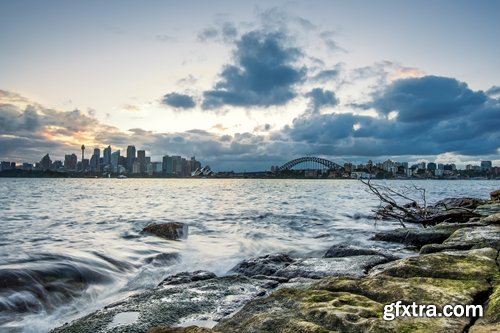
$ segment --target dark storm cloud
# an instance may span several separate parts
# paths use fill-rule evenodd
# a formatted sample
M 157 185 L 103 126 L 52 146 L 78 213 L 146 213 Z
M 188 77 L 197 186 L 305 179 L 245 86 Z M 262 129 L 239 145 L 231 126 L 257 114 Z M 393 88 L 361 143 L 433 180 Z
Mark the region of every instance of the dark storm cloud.
M 13 105 L 7 104 L 2 104 L 0 107 L 0 134 L 14 134 L 26 131 L 30 132 L 34 132 L 38 131 L 41 127 L 41 120 L 34 107 L 30 106 L 27 107 L 23 110 L 21 110 L 17 107 Z
M 458 117 L 464 114 L 472 112 L 485 104 L 487 97 L 482 91 L 475 92 L 468 88 L 467 84 L 452 78 L 433 76 L 426 76 L 419 78 L 413 78 L 397 80 L 386 88 L 379 97 L 377 97 L 372 105 L 384 115 L 396 110 L 399 114 L 398 119 L 402 122 L 406 122 L 433 121 L 453 117 Z
M 486 91 L 486 94 L 490 96 L 499 96 L 500 94 L 500 86 L 492 86 L 491 88 Z
M 310 99 L 309 107 L 310 105 L 310 111 L 315 112 L 313 113 L 318 113 L 322 107 L 329 106 L 334 106 L 338 104 L 338 101 L 333 91 L 324 90 L 320 88 L 314 88 L 309 92 L 304 95 Z
M 193 108 L 197 105 L 196 104 L 193 98 L 194 97 L 189 96 L 189 95 L 172 92 L 165 95 L 162 100 L 162 103 L 166 105 L 171 106 L 175 108 L 188 109 Z
M 203 105 L 204 109 L 212 109 L 226 105 L 239 106 L 261 106 L 284 105 L 296 96 L 295 86 L 305 80 L 306 68 L 295 66 L 295 61 L 301 57 L 302 53 L 298 48 L 286 46 L 288 39 L 287 35 L 281 32 L 252 31 L 243 35 L 236 43 L 236 49 L 234 53 L 234 64 L 226 65 L 220 74 L 220 79 L 212 90 L 205 91 Z
M 465 155 L 475 155 L 496 154 L 500 146 L 500 102 L 486 97 L 482 91 L 473 91 L 464 83 L 451 78 L 428 76 L 427 77 L 403 79 L 393 82 L 376 97 L 371 105 L 382 115 L 378 118 L 349 113 L 345 114 L 305 114 L 295 119 L 292 126 L 283 129 L 293 141 L 307 143 L 317 153 L 323 154 L 361 156 L 434 155 L 449 152 Z M 391 111 L 398 112 L 391 117 L 387 117 Z

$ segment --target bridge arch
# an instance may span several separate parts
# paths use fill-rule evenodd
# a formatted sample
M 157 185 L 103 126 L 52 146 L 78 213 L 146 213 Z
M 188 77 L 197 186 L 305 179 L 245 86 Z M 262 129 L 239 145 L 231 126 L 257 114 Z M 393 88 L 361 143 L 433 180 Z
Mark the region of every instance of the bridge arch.
M 336 163 L 332 161 L 318 157 L 306 156 L 307 157 L 302 157 L 289 161 L 278 168 L 278 171 L 290 170 L 292 168 L 296 165 L 303 163 L 310 162 L 321 164 L 325 166 L 329 169 L 333 169 L 340 166 Z

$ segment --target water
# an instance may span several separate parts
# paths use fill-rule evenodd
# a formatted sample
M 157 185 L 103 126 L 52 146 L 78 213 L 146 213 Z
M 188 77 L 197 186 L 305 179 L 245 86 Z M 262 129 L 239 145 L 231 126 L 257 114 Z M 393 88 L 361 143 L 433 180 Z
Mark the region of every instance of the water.
M 285 252 L 295 256 L 321 256 L 332 244 L 345 242 L 357 245 L 382 247 L 401 252 L 401 245 L 375 242 L 368 240 L 376 231 L 398 227 L 398 223 L 373 221 L 371 212 L 379 203 L 360 182 L 351 180 L 267 180 L 161 179 L 0 179 L 0 330 L 16 332 L 44 332 L 139 291 L 156 286 L 165 276 L 173 273 L 203 269 L 222 275 L 242 259 L 270 253 Z M 470 196 L 487 198 L 489 192 L 500 187 L 498 181 L 390 181 L 385 183 L 396 189 L 413 184 L 426 188 L 428 201 L 455 196 Z M 148 223 L 183 222 L 190 226 L 187 240 L 171 241 L 140 233 Z

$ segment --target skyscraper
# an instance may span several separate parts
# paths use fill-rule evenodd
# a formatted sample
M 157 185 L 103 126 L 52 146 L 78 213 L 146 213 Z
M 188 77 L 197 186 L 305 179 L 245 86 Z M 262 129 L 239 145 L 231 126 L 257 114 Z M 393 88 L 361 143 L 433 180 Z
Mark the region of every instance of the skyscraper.
M 142 173 L 146 172 L 146 161 L 145 150 L 138 150 L 137 153 L 137 161 L 139 162 L 140 168 L 140 173 Z
M 69 171 L 76 171 L 77 161 L 77 156 L 74 154 L 70 154 L 72 155 L 65 155 L 64 167 Z
M 43 171 L 50 170 L 52 165 L 52 162 L 50 158 L 49 154 L 47 154 L 41 159 L 40 164 L 40 165 Z
M 100 150 L 99 148 L 95 148 L 92 156 L 90 160 L 90 167 L 92 171 L 99 171 Z
M 118 168 L 120 157 L 120 150 L 117 150 L 111 154 L 111 161 L 112 171 L 116 173 L 117 171 L 118 173 Z
M 136 150 L 135 146 L 128 146 L 127 149 L 127 162 L 126 167 L 128 172 L 131 173 L 133 172 L 133 163 L 136 157 Z
M 110 165 L 111 163 L 111 148 L 109 145 L 108 147 L 104 149 L 103 154 L 103 164 L 106 165 Z

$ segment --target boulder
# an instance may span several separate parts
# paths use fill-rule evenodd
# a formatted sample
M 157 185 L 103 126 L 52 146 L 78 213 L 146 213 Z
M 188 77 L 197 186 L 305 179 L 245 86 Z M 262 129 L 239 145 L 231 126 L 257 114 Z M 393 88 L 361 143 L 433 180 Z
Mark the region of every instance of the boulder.
M 400 243 L 413 246 L 420 248 L 424 245 L 434 243 L 440 243 L 447 239 L 453 232 L 453 230 L 442 228 L 443 229 L 433 228 L 400 228 L 392 230 L 376 233 L 371 239 L 373 240 Z
M 491 203 L 478 206 L 474 211 L 474 212 L 483 216 L 487 216 L 495 214 L 500 213 L 500 202 L 495 202 Z
M 390 254 L 378 250 L 362 248 L 346 244 L 337 244 L 330 247 L 322 258 L 339 258 L 352 256 L 367 255 L 378 255 L 383 256 L 391 260 L 400 259 Z
M 277 271 L 289 265 L 295 261 L 286 254 L 278 253 L 276 254 L 271 254 L 254 258 L 246 259 L 239 263 L 228 272 L 231 274 L 240 274 L 248 277 L 261 276 L 270 276 L 274 275 Z
M 496 202 L 500 202 L 500 189 L 495 191 L 494 191 L 490 193 L 490 195 L 491 201 Z
M 218 333 L 208 328 L 207 328 L 195 326 L 189 326 L 187 327 L 157 327 L 151 328 L 146 332 L 149 333 Z
M 158 286 L 167 285 L 175 285 L 188 283 L 197 281 L 201 281 L 216 278 L 216 276 L 214 273 L 207 271 L 200 270 L 193 272 L 183 272 L 173 275 L 171 275 L 164 279 Z
M 368 270 L 373 267 L 380 264 L 387 263 L 389 259 L 381 255 L 361 255 L 357 256 L 353 256 L 340 258 L 310 258 L 298 259 L 293 263 L 277 271 L 275 275 L 289 279 L 298 278 L 302 278 L 317 279 L 330 276 L 348 276 L 359 277 L 365 275 Z
M 434 207 L 439 208 L 441 207 L 449 209 L 452 208 L 468 208 L 473 209 L 480 205 L 484 204 L 485 200 L 480 199 L 476 198 L 470 198 L 464 197 L 466 198 L 447 198 L 439 201 L 435 203 Z
M 185 223 L 172 222 L 167 223 L 155 224 L 150 224 L 143 228 L 142 232 L 148 233 L 170 240 L 174 240 L 183 239 L 187 238 L 188 234 L 188 227 Z

